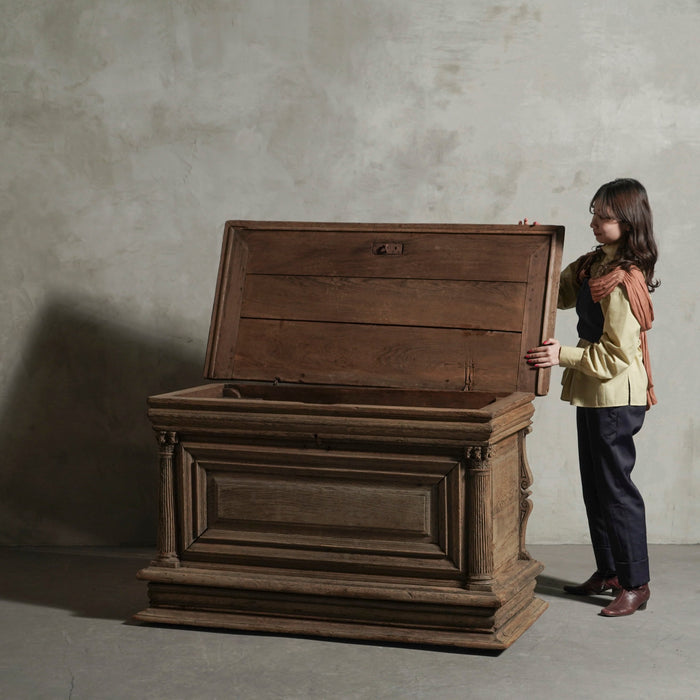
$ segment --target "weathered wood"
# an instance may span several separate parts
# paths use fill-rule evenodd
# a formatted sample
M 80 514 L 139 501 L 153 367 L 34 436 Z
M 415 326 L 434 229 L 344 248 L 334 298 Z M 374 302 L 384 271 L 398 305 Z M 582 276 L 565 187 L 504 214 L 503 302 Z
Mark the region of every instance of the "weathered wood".
M 492 483 L 493 558 L 494 571 L 498 571 L 519 556 L 519 510 L 520 504 L 513 498 L 513 494 L 519 489 L 520 481 L 519 465 L 513 457 L 518 448 L 518 433 L 494 444 L 491 451 L 490 464 Z
M 524 283 L 418 279 L 401 280 L 378 278 L 248 275 L 240 315 L 247 318 L 402 326 L 507 331 L 521 333 L 526 287 Z
M 527 291 L 520 340 L 519 357 L 524 358 L 527 350 L 537 346 L 543 338 L 543 322 L 546 317 L 544 306 L 545 291 L 548 282 L 546 274 L 549 251 L 548 240 L 531 252 L 528 262 L 529 266 Z M 528 365 L 522 361 L 517 364 L 518 370 L 518 377 L 516 388 L 521 391 L 533 390 L 533 381 L 536 388 L 536 372 Z
M 435 409 L 458 409 L 462 410 L 479 409 L 504 398 L 507 394 L 469 391 L 421 390 L 411 389 L 354 387 L 331 385 L 270 384 L 266 383 L 236 382 L 224 385 L 222 392 L 223 397 L 239 399 L 261 399 L 267 401 L 287 402 L 291 401 L 307 404 L 341 404 L 346 411 L 348 405 L 356 406 L 357 413 L 367 406 L 382 406 L 385 410 L 394 407 L 404 410 L 411 410 L 429 407 L 430 411 L 429 415 L 435 416 Z M 485 414 L 476 411 L 464 418 L 477 420 Z M 211 392 L 211 384 L 206 387 Z
M 520 495 L 519 542 L 519 558 L 529 560 L 532 558 L 526 548 L 526 532 L 527 522 L 532 511 L 533 505 L 530 499 L 532 493 L 530 489 L 533 483 L 533 478 L 527 458 L 525 444 L 525 435 L 530 432 L 531 428 L 527 428 L 519 433 L 518 437 L 519 465 L 520 469 L 519 473 L 520 479 Z
M 211 376 L 223 372 L 233 372 L 233 358 L 238 338 L 238 330 L 248 257 L 248 251 L 243 237 L 236 236 L 233 228 L 226 227 L 220 265 L 218 274 L 217 293 L 214 303 L 205 363 L 205 376 Z
M 523 261 L 528 258 L 533 245 L 532 237 L 515 238 L 511 235 L 492 234 L 486 237 L 478 227 L 467 228 L 465 233 L 453 233 L 449 235 L 399 232 L 388 226 L 384 231 L 369 233 L 361 230 L 318 232 L 304 224 L 295 231 L 269 231 L 243 227 L 238 228 L 249 249 L 248 274 L 302 275 L 348 277 L 379 277 L 399 279 L 430 279 L 523 282 L 527 280 L 527 269 L 523 269 Z M 401 255 L 378 255 L 373 253 L 374 244 L 378 241 L 400 241 L 404 247 Z
M 493 539 L 493 481 L 491 467 L 491 446 L 469 446 L 465 452 L 465 460 L 467 484 L 467 544 L 468 558 L 466 575 L 468 588 L 490 590 L 493 582 L 494 566 Z
M 135 616 L 141 621 L 489 649 L 506 649 L 547 607 L 534 596 L 535 577 L 543 569 L 524 548 L 532 480 L 523 445 L 532 420 L 534 392 L 546 391 L 547 373 L 531 372 L 522 357 L 525 348 L 552 333 L 562 238 L 560 227 L 229 222 L 226 227 L 206 359 L 206 376 L 224 381 L 149 398 L 149 417 L 160 438 L 159 557 L 138 575 L 149 584 L 150 607 Z
M 510 360 L 520 347 L 519 337 L 514 334 L 477 331 L 469 332 L 446 329 L 262 320 L 240 319 L 240 333 L 234 365 L 238 378 L 252 380 L 274 379 L 290 383 L 351 384 L 363 386 L 412 387 L 482 392 L 501 391 L 504 384 L 516 387 L 517 369 Z
M 173 431 L 158 431 L 157 436 L 160 449 L 160 460 L 159 469 L 160 473 L 159 498 L 158 535 L 157 539 L 158 555 L 155 563 L 161 566 L 176 567 L 180 565 L 176 544 L 175 521 L 175 496 L 173 455 L 177 440 L 177 433 Z
M 509 391 L 544 392 L 549 371 L 533 371 L 524 363 L 523 352 L 553 330 L 552 296 L 544 293 L 558 284 L 562 229 L 558 227 L 403 226 L 390 225 L 229 222 L 226 228 L 207 355 L 206 375 L 213 379 L 236 378 L 314 383 Z M 350 357 L 364 358 L 353 380 L 349 378 L 355 366 Z M 494 340 L 487 343 L 472 331 L 483 331 Z M 424 356 L 437 351 L 435 367 Z M 406 374 L 414 374 L 420 379 L 412 386 Z M 395 245 L 397 253 L 376 254 Z M 369 358 L 375 358 L 375 367 L 367 364 Z
M 461 499 L 458 462 L 444 458 L 302 449 L 237 447 L 232 445 L 184 443 L 186 455 L 179 474 L 184 499 L 195 507 L 191 519 L 200 525 L 194 530 L 185 522 L 180 536 L 187 561 L 211 559 L 212 554 L 230 561 L 265 564 L 274 559 L 278 564 L 283 560 L 303 569 L 321 565 L 328 570 L 392 570 L 459 579 L 458 561 L 452 561 L 450 555 L 459 557 L 460 549 L 454 542 L 461 539 L 451 513 L 459 511 Z M 206 491 L 197 487 L 206 483 Z

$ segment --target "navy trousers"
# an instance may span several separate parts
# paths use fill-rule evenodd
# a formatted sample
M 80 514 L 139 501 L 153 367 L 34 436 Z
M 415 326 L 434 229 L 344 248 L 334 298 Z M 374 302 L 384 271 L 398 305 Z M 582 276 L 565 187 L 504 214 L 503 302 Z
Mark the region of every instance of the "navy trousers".
M 616 573 L 621 585 L 626 588 L 637 587 L 650 581 L 644 504 L 641 494 L 631 480 L 636 454 L 633 437 L 642 427 L 646 410 L 646 406 L 621 406 L 609 408 L 577 408 L 577 421 L 580 468 L 584 500 L 598 573 L 606 575 Z

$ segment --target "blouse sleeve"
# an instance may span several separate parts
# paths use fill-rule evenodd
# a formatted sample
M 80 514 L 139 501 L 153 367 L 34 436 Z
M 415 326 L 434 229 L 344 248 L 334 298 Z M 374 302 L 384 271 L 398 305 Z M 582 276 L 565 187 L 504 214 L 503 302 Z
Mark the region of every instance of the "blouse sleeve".
M 602 299 L 600 303 L 604 318 L 603 332 L 599 341 L 583 347 L 562 346 L 560 352 L 560 366 L 567 368 L 571 368 L 601 380 L 610 379 L 624 371 L 632 364 L 639 350 L 640 334 L 640 325 L 633 314 L 623 286 L 617 286 L 610 295 Z
M 577 280 L 576 267 L 577 269 L 577 260 L 568 265 L 561 273 L 557 307 L 561 309 L 568 309 L 575 306 L 580 285 Z

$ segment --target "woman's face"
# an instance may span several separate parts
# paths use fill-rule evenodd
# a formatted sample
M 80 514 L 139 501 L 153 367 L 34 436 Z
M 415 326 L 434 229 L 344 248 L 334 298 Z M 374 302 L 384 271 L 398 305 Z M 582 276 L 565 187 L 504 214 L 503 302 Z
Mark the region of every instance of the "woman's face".
M 600 211 L 594 206 L 592 210 L 592 218 L 590 226 L 598 243 L 604 245 L 616 243 L 620 240 L 623 234 L 621 223 L 616 219 L 609 215 L 610 212 Z

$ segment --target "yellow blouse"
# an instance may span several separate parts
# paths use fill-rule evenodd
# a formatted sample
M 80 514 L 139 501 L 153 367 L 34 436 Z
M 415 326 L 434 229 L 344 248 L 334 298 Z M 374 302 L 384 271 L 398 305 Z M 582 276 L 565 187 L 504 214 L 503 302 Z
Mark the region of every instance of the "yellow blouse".
M 603 334 L 597 343 L 593 343 L 580 339 L 576 347 L 562 346 L 558 363 L 565 369 L 562 380 L 562 400 L 568 401 L 573 405 L 587 407 L 609 407 L 627 405 L 646 406 L 647 375 L 643 364 L 640 337 L 640 326 L 632 312 L 624 286 L 617 286 L 611 294 L 599 301 L 604 318 Z M 561 273 L 558 307 L 564 309 L 575 307 L 580 285 L 576 279 L 576 264 L 572 263 Z M 617 245 L 603 245 L 604 258 L 592 266 L 591 277 L 598 277 L 604 265 L 615 257 Z

